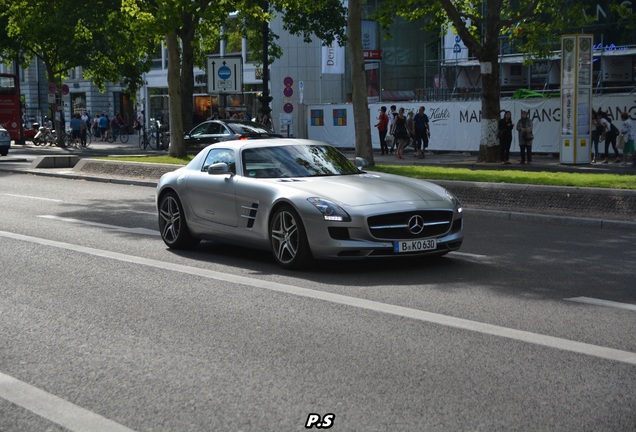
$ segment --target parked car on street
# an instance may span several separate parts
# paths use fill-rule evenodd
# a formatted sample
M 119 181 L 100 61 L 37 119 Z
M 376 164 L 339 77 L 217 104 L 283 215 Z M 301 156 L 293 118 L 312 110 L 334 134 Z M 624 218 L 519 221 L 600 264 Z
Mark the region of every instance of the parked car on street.
M 156 194 L 159 228 L 163 240 L 168 247 L 178 249 L 191 247 L 204 239 L 270 250 L 278 263 L 285 268 L 304 268 L 315 259 L 339 260 L 426 255 L 442 255 L 459 249 L 463 241 L 463 216 L 461 204 L 455 196 L 443 188 L 430 182 L 388 174 L 363 171 L 364 161 L 356 158 L 356 165 L 333 146 L 319 141 L 281 138 L 273 139 L 227 141 L 206 147 L 186 166 L 163 175 L 158 184 Z
M 5 156 L 7 155 L 11 147 L 11 139 L 10 134 L 4 127 L 0 126 L 0 155 Z
M 204 148 L 208 145 L 223 141 L 242 139 L 281 138 L 281 134 L 276 134 L 265 126 L 257 122 L 241 120 L 208 120 L 197 125 L 188 133 L 184 137 L 187 151 L 198 151 Z

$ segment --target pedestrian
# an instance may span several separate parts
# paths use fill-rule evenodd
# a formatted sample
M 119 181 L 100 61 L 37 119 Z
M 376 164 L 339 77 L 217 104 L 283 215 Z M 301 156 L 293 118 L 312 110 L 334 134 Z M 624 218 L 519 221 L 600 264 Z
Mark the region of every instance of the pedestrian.
M 394 123 L 394 131 L 395 139 L 398 141 L 396 153 L 396 158 L 403 159 L 403 152 L 404 148 L 408 143 L 409 137 L 407 128 L 406 123 L 407 118 L 404 114 L 404 108 L 400 108 L 398 114 L 395 118 Z
M 510 154 L 510 150 L 512 141 L 512 131 L 514 127 L 510 111 L 505 111 L 504 117 L 499 121 L 498 128 L 498 135 L 500 147 L 500 154 L 501 164 L 510 164 L 509 158 Z
M 109 120 L 105 113 L 102 113 L 99 119 L 99 128 L 102 141 L 106 141 L 107 137 L 106 135 L 109 124 Z
M 80 118 L 80 143 L 82 147 L 86 147 L 87 139 L 87 130 L 88 128 L 87 123 L 84 119 Z
M 601 122 L 598 114 L 596 111 L 592 111 L 592 140 L 593 148 L 592 159 L 591 163 L 596 163 L 599 157 L 599 153 L 598 149 L 599 143 L 603 129 L 603 126 Z
M 393 154 L 397 141 L 396 137 L 395 136 L 395 119 L 398 115 L 398 111 L 397 113 L 395 104 L 390 106 L 390 111 L 388 115 L 389 119 L 389 133 L 393 139 L 392 140 L 391 148 L 390 149 L 390 153 Z
M 145 126 L 145 111 L 141 110 L 138 114 L 136 118 L 136 124 L 135 128 L 138 132 L 140 139 L 141 139 L 145 140 L 146 136 L 145 135 L 146 131 Z
M 528 116 L 528 111 L 521 110 L 521 119 L 517 123 L 516 128 L 519 134 L 519 144 L 521 156 L 521 165 L 526 163 L 531 164 L 532 158 L 532 143 L 534 138 L 533 133 L 533 125 L 532 121 Z
M 603 164 L 607 164 L 609 159 L 609 148 L 611 144 L 615 157 L 615 163 L 621 162 L 620 155 L 616 143 L 617 136 L 619 135 L 619 131 L 617 127 L 613 125 L 607 113 L 599 110 L 600 120 L 603 127 L 603 132 L 605 139 L 605 148 L 604 159 Z
M 414 120 L 413 115 L 414 117 L 414 113 L 412 110 L 407 113 L 406 125 L 408 134 L 409 137 L 406 145 L 407 147 L 411 145 L 415 146 L 415 141 L 414 139 L 415 137 Z
M 381 106 L 380 111 L 378 118 L 378 123 L 375 124 L 375 126 L 378 130 L 381 150 L 382 155 L 388 154 L 389 150 L 386 142 L 386 138 L 388 130 L 389 117 L 386 113 L 387 109 L 386 106 Z
M 424 106 L 420 106 L 417 113 L 414 117 L 415 143 L 415 147 L 416 157 L 421 158 L 425 158 L 425 151 L 428 146 L 429 138 L 429 119 L 425 112 Z
M 273 131 L 273 125 L 271 120 L 267 114 L 263 114 L 263 116 L 261 122 L 265 127 Z
M 622 112 L 621 115 L 622 124 L 621 127 L 621 137 L 624 143 L 623 146 L 623 165 L 627 165 L 628 156 L 634 157 L 634 125 L 627 112 Z M 634 160 L 634 164 L 636 164 L 636 157 Z
M 94 137 L 98 137 L 100 136 L 99 129 L 99 125 L 100 119 L 99 121 L 100 115 L 98 114 L 96 114 L 93 120 L 92 128 L 92 132 Z
M 79 114 L 80 113 L 74 113 L 70 121 L 71 133 L 71 137 L 73 141 L 74 143 L 76 139 L 81 141 L 81 123 L 83 123 Z

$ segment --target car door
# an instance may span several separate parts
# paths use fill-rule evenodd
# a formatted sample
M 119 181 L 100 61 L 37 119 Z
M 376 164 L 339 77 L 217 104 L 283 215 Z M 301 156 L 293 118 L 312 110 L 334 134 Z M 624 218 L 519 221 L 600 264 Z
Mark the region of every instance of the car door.
M 194 214 L 199 218 L 208 222 L 233 227 L 237 227 L 236 194 L 236 168 L 234 150 L 225 148 L 212 148 L 206 157 L 200 172 L 195 172 L 188 176 L 186 188 L 190 205 Z M 210 165 L 221 162 L 226 163 L 230 169 L 230 173 L 222 174 L 208 174 L 207 169 Z
M 185 138 L 186 148 L 191 149 L 202 149 L 208 145 L 216 143 L 223 140 L 224 130 L 223 125 L 217 122 L 212 121 L 202 123 L 194 128 Z

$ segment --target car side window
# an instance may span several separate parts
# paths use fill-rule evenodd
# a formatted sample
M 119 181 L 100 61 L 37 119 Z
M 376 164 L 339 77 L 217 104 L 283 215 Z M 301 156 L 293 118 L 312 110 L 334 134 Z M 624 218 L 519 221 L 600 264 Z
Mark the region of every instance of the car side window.
M 204 123 L 197 126 L 193 129 L 192 130 L 190 134 L 192 136 L 197 136 L 206 133 L 208 126 L 208 125 Z
M 236 164 L 235 160 L 234 151 L 230 149 L 218 148 L 212 148 L 207 155 L 202 167 L 201 171 L 206 172 L 210 165 L 217 163 L 225 163 L 228 165 L 230 172 L 236 174 Z
M 209 123 L 208 129 L 206 133 L 209 134 L 213 135 L 217 135 L 222 133 L 222 127 L 220 124 L 213 122 L 211 123 Z
M 228 129 L 225 125 L 220 125 L 219 124 L 220 128 L 219 134 L 227 135 L 231 135 L 233 132 Z

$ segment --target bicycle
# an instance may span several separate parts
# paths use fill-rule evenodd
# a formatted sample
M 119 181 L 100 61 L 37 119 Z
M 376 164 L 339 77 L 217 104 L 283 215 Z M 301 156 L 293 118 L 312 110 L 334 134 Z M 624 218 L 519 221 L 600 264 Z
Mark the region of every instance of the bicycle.
M 84 149 L 88 147 L 90 143 L 87 136 L 86 143 L 82 145 L 81 139 L 82 138 L 78 137 L 73 138 L 73 133 L 71 129 L 69 129 L 65 132 L 64 137 L 64 142 L 67 147 L 72 147 Z
M 151 144 L 146 131 L 145 128 L 143 128 L 139 130 L 140 134 L 139 135 L 139 145 L 140 149 L 145 150 L 147 149 L 145 148 L 151 148 Z
M 112 143 L 119 137 L 120 142 L 125 143 L 127 143 L 129 139 L 129 135 L 126 129 L 127 128 L 124 124 L 119 128 L 119 132 L 116 134 L 112 127 L 109 126 L 106 137 L 106 140 L 110 143 Z

